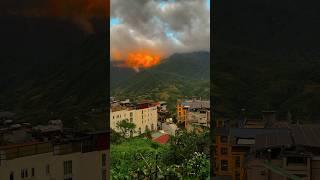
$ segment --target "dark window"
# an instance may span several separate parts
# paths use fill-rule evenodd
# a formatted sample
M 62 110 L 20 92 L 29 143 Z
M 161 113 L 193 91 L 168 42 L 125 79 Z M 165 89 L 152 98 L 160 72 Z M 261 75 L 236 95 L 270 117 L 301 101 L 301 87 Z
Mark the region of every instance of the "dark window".
M 12 171 L 10 174 L 10 180 L 14 180 L 14 173 Z
M 22 178 L 27 178 L 28 176 L 28 170 L 26 169 L 21 169 L 21 178 L 24 179 Z
M 102 180 L 107 180 L 107 177 L 106 170 L 102 170 Z
M 105 167 L 106 165 L 106 154 L 103 153 L 102 156 L 102 167 Z
M 226 160 L 221 160 L 221 170 L 224 171 L 228 171 L 228 161 Z
M 68 161 L 64 161 L 64 175 L 68 175 L 72 174 L 72 161 L 70 160 Z
M 31 170 L 31 175 L 32 177 L 35 176 L 35 169 L 33 167 Z
M 228 148 L 221 148 L 221 154 L 223 155 L 227 155 L 228 153 Z
M 235 177 L 236 180 L 240 180 L 240 173 L 238 172 L 236 172 Z
M 287 157 L 287 165 L 290 164 L 307 164 L 307 158 L 303 157 Z
M 226 136 L 221 136 L 220 139 L 221 143 L 227 143 L 228 141 L 228 137 Z
M 240 156 L 236 156 L 235 165 L 235 167 L 240 167 Z
M 50 173 L 50 165 L 48 164 L 47 163 L 46 168 L 45 172 L 46 170 L 46 175 L 49 175 Z

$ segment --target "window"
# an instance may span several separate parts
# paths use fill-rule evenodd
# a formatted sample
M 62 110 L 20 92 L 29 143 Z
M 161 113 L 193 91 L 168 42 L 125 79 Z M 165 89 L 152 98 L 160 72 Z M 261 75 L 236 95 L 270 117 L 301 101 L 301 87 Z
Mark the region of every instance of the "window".
M 21 169 L 21 178 L 24 179 L 22 178 L 27 178 L 28 176 L 28 170 L 26 169 Z
M 221 160 L 221 170 L 224 171 L 228 171 L 228 161 L 226 160 Z
M 102 180 L 107 180 L 107 174 L 105 169 L 103 170 L 102 171 Z
M 49 175 L 50 173 L 50 166 L 51 165 L 47 164 L 45 169 L 46 175 Z
M 228 148 L 221 148 L 221 154 L 223 155 L 227 155 L 228 153 Z
M 240 180 L 240 173 L 238 172 L 236 172 L 235 177 L 236 180 Z
M 307 164 L 307 158 L 301 157 L 287 157 L 287 165 L 290 164 Z
M 133 121 L 133 118 L 130 118 L 130 123 L 134 122 Z
M 64 175 L 71 175 L 72 173 L 72 161 L 70 160 L 68 161 L 64 161 Z
M 228 141 L 228 137 L 226 136 L 221 136 L 220 138 L 220 142 L 223 143 L 227 143 Z
M 133 117 L 133 113 L 131 111 L 130 113 L 130 117 Z
M 240 161 L 241 163 L 240 159 L 240 156 L 236 156 L 235 165 L 235 167 L 240 167 Z
M 33 167 L 31 170 L 31 176 L 34 177 L 35 175 L 35 169 Z
M 139 134 L 141 134 L 141 127 L 139 127 Z
M 113 120 L 115 118 L 113 115 Z
M 10 174 L 10 180 L 14 180 L 14 173 L 12 171 Z
M 102 167 L 105 167 L 106 165 L 106 154 L 103 153 L 102 156 Z

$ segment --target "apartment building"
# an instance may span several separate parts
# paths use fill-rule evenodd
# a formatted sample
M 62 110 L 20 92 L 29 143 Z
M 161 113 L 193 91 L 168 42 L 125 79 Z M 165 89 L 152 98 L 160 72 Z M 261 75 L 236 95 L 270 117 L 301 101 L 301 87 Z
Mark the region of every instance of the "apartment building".
M 286 180 L 290 179 L 311 180 L 315 180 L 320 179 L 320 125 L 299 125 L 295 126 L 291 126 L 289 132 L 262 134 L 257 137 L 253 153 L 247 162 L 247 174 L 248 180 L 254 180 L 259 179 L 264 180 Z
M 95 132 L 93 133 L 86 133 L 70 139 L 66 139 L 59 142 L 43 142 L 35 141 L 18 144 L 12 144 L 4 146 L 0 146 L 0 179 L 3 180 L 86 180 L 90 179 L 95 180 L 107 180 L 107 136 L 106 132 Z
M 177 119 L 179 123 L 184 123 L 185 127 L 188 128 L 189 126 L 196 125 L 204 126 L 209 127 L 210 123 L 210 101 L 196 100 L 198 99 L 192 98 L 194 99 L 181 100 L 177 100 L 176 110 L 177 115 Z
M 238 180 L 247 180 L 247 173 L 246 164 L 248 155 L 252 150 L 255 144 L 257 136 L 268 133 L 288 132 L 288 129 L 272 129 L 250 128 L 227 128 L 218 126 L 215 133 L 215 144 L 214 142 L 215 149 L 215 175 L 223 179 Z M 216 124 L 221 124 L 220 122 Z
M 135 132 L 131 132 L 130 135 L 132 136 L 136 136 L 140 134 L 145 132 L 147 130 L 157 130 L 158 114 L 158 108 L 157 108 L 159 104 L 151 101 L 143 101 L 145 102 L 133 103 L 127 102 L 123 103 L 119 102 L 114 102 L 111 104 L 110 113 L 110 128 L 116 131 L 120 131 L 117 127 L 117 123 L 123 120 L 127 120 L 127 121 L 135 124 L 136 126 Z

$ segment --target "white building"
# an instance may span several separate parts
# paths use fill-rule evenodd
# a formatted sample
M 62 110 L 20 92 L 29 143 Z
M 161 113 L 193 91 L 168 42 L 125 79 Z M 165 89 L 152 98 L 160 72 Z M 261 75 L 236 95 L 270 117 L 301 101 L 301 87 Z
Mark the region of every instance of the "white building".
M 147 102 L 149 103 L 132 104 L 128 104 L 128 103 L 124 105 L 111 106 L 110 113 L 110 128 L 114 130 L 119 132 L 119 130 L 117 127 L 117 123 L 123 120 L 128 120 L 128 122 L 134 123 L 136 126 L 135 132 L 130 133 L 132 136 L 136 136 L 140 134 L 145 132 L 147 129 L 152 130 L 157 130 L 157 121 L 158 117 L 157 108 L 158 103 L 153 103 Z
M 107 159 L 108 154 L 107 150 L 106 133 L 97 133 L 95 134 L 88 134 L 84 138 L 58 144 L 54 144 L 50 142 L 31 142 L 20 144 L 15 144 L 4 146 L 0 146 L 0 180 L 90 180 L 107 180 L 108 178 L 107 170 L 108 166 Z

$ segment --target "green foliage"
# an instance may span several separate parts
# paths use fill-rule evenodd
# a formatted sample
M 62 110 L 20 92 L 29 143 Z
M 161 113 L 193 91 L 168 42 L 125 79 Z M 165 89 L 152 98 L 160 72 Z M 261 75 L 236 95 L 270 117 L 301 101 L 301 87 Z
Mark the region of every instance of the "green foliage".
M 130 136 L 130 133 L 134 133 L 134 130 L 136 126 L 134 123 L 131 123 L 127 120 L 129 119 L 124 119 L 124 120 L 117 122 L 116 126 L 121 132 L 122 137 L 126 137 Z
M 119 144 L 124 141 L 124 139 L 121 135 L 121 134 L 117 132 L 112 129 L 111 128 L 110 139 L 111 144 Z
M 202 142 L 209 143 L 208 139 L 208 132 L 201 134 L 183 132 L 177 137 L 173 137 L 171 142 L 167 145 L 163 145 L 153 142 L 146 138 L 138 137 L 126 139 L 121 144 L 111 144 L 111 166 L 112 168 L 111 173 L 112 179 L 119 179 L 127 178 L 136 179 L 144 177 L 161 179 L 165 178 L 174 179 L 206 179 L 209 175 L 209 160 L 206 154 L 205 148 L 207 145 L 203 145 Z M 179 156 L 182 152 L 183 156 Z M 203 147 L 196 147 L 201 146 Z
M 192 156 L 194 152 L 206 153 L 209 154 L 209 145 L 210 141 L 209 136 L 209 131 L 205 131 L 205 132 L 200 134 L 193 132 L 187 133 L 189 132 L 183 131 L 178 134 L 170 139 L 170 145 L 168 151 L 165 152 L 163 160 L 169 164 L 182 164 L 186 159 L 190 159 Z
M 203 153 L 194 152 L 191 157 L 191 158 L 187 160 L 180 165 L 172 165 L 168 168 L 167 168 L 165 173 L 169 176 L 176 177 L 183 179 L 191 180 L 192 179 L 210 179 L 209 176 L 210 162 L 207 156 Z

